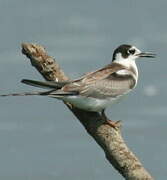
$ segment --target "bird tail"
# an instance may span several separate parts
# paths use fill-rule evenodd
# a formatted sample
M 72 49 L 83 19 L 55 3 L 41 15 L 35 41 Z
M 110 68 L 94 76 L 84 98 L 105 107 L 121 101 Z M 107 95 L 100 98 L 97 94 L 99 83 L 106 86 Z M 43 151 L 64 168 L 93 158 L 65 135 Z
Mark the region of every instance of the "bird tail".
M 60 82 L 50 81 L 46 81 L 46 82 L 31 80 L 27 79 L 23 79 L 21 82 L 25 84 L 37 87 L 44 88 L 48 88 L 51 90 L 47 91 L 41 91 L 43 92 L 39 91 L 29 92 L 18 93 L 4 94 L 0 95 L 0 97 L 11 96 L 29 96 L 36 95 L 47 96 L 56 98 L 60 98 L 64 96 L 73 95 L 75 95 L 79 93 L 74 91 L 69 92 L 65 92 L 60 89 L 65 85 L 69 83 L 69 81 Z
M 18 93 L 4 94 L 0 95 L 0 97 L 13 96 L 25 96 L 38 95 L 42 95 L 43 93 L 47 93 L 45 92 L 39 92 L 35 91 L 37 92 L 28 92 Z
M 40 81 L 25 79 L 23 79 L 21 82 L 25 84 L 37 87 L 51 89 L 56 89 L 54 90 L 59 89 L 60 89 L 65 85 L 70 82 L 68 81 L 57 82 L 53 81 L 44 81 L 46 82 Z
M 0 94 L 0 97 L 15 96 L 30 96 L 34 95 L 47 96 L 55 98 L 60 98 L 64 96 L 67 96 L 72 95 L 70 96 L 76 95 L 79 93 L 75 91 L 67 92 L 66 92 L 59 90 L 51 89 L 53 90 L 45 91 L 36 91 L 30 92 L 16 93 L 4 94 Z

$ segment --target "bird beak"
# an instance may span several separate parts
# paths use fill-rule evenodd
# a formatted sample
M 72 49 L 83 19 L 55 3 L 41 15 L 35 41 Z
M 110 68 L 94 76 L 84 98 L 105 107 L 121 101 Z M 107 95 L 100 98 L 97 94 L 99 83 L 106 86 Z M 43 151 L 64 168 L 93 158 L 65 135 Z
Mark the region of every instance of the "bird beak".
M 141 52 L 143 53 L 136 54 L 136 56 L 141 57 L 155 58 L 156 56 L 157 55 L 152 53 L 146 52 Z

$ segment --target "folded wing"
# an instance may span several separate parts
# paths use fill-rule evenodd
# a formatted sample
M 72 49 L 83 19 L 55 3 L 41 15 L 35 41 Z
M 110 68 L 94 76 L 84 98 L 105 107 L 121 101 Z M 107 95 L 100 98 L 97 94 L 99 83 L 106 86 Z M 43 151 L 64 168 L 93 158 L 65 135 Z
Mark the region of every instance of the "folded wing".
M 103 99 L 104 98 L 112 97 L 116 97 L 127 93 L 128 92 L 135 86 L 136 82 L 133 76 L 129 71 L 127 68 L 127 74 L 125 75 L 120 75 L 116 73 L 119 71 L 125 69 L 122 65 L 117 64 L 112 63 L 114 64 L 109 65 L 106 67 L 95 72 L 89 74 L 64 86 L 62 89 L 63 91 L 68 92 L 72 91 L 74 92 L 78 92 L 79 95 L 84 96 Z

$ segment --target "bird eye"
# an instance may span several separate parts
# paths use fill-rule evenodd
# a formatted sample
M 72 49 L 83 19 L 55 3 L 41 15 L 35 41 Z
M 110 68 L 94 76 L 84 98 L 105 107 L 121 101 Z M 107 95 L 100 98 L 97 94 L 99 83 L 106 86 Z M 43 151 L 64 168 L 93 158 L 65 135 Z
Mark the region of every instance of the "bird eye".
M 135 52 L 135 49 L 129 49 L 128 52 L 128 54 L 132 54 L 132 56 Z

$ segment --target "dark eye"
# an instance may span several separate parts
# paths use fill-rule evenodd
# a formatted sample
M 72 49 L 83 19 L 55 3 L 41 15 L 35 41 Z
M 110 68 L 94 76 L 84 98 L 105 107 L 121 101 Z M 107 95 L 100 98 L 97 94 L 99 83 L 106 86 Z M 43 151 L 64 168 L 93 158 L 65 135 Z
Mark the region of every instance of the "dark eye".
M 132 56 L 135 52 L 135 49 L 129 49 L 128 52 L 128 54 L 132 54 Z

